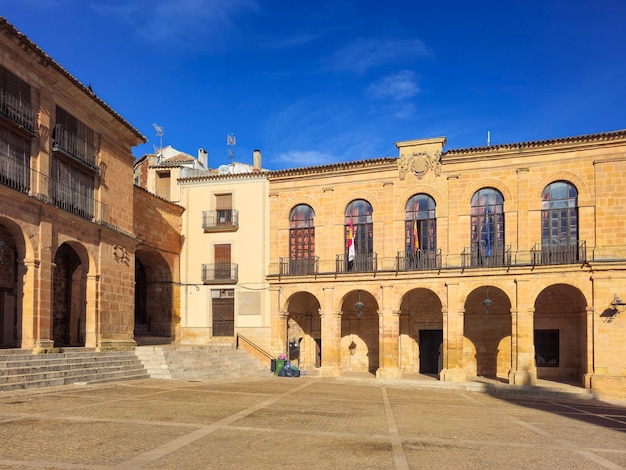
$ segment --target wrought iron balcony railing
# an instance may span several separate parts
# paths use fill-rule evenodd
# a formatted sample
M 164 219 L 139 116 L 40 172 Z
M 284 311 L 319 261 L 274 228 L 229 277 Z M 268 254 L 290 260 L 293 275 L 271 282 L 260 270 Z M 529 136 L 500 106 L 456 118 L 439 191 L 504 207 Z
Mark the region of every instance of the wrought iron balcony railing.
M 364 255 L 356 254 L 355 258 L 351 261 L 348 260 L 346 255 L 342 254 L 338 254 L 336 258 L 336 273 L 346 273 L 369 272 L 377 272 L 377 252 L 372 254 Z
M 70 157 L 95 171 L 98 171 L 97 156 L 98 151 L 96 147 L 90 143 L 74 134 L 61 125 L 57 124 L 54 129 L 53 142 L 53 150 L 60 152 Z
M 314 258 L 306 259 L 300 259 L 280 258 L 280 276 L 301 276 L 318 274 L 319 264 L 319 257 L 315 256 Z
M 110 219 L 106 205 L 95 199 L 92 195 L 81 193 L 73 188 L 46 175 L 19 163 L 12 159 L 0 154 L 0 184 L 77 215 L 85 219 L 111 226 L 115 226 Z
M 202 280 L 204 283 L 225 284 L 233 284 L 238 282 L 238 265 L 234 263 L 217 263 L 215 264 L 202 264 Z
M 398 252 L 396 260 L 397 271 L 429 270 L 441 269 L 442 261 L 442 253 L 441 248 L 437 250 L 418 250 L 415 252 Z
M 462 268 L 477 268 L 506 267 L 510 267 L 512 262 L 511 245 L 507 245 L 506 247 L 495 247 L 488 251 L 484 247 L 476 248 L 472 248 L 466 247 L 461 255 Z
M 0 88 L 0 114 L 9 121 L 21 128 L 34 135 L 36 134 L 35 127 L 36 115 L 35 108 L 20 98 L 10 93 L 6 90 Z
M 235 209 L 222 209 L 216 210 L 204 211 L 202 217 L 202 225 L 205 232 L 212 231 L 232 231 L 237 230 L 239 225 L 238 218 L 238 211 Z
M 561 245 L 544 245 L 540 243 L 535 244 L 531 251 L 533 266 L 543 265 L 587 263 L 586 250 L 586 241 L 582 240 L 573 243 Z

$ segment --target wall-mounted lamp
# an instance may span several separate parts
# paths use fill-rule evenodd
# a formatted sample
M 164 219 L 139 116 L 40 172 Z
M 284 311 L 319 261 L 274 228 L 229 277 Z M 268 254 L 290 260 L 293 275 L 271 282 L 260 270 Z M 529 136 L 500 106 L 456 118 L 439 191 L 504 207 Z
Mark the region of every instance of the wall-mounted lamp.
M 615 312 L 615 314 L 623 313 L 626 309 L 626 302 L 622 301 L 617 295 L 618 294 L 614 294 L 614 298 L 610 304 L 611 309 Z
M 483 301 L 483 305 L 485 306 L 485 314 L 490 314 L 490 307 L 492 306 L 493 302 L 489 297 L 489 286 L 487 286 L 487 292 L 486 297 Z
M 0 240 L 0 265 L 3 264 L 4 264 L 4 250 L 6 246 L 6 244 L 4 241 Z
M 364 305 L 360 298 L 360 289 L 358 292 L 358 299 L 354 306 L 356 315 L 359 320 L 362 315 L 363 315 L 363 311 Z

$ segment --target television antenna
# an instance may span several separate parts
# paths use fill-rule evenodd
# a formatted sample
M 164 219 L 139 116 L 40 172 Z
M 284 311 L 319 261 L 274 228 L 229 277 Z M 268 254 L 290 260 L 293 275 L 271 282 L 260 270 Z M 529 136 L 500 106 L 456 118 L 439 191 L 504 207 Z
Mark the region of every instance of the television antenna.
M 235 151 L 234 151 L 236 143 L 236 139 L 235 134 L 231 133 L 227 135 L 227 152 L 228 154 L 231 159 L 231 164 L 234 164 L 234 161 Z
M 159 138 L 160 139 L 159 144 L 159 154 L 161 153 L 162 149 L 162 142 L 163 132 L 164 134 L 163 128 L 158 125 L 155 123 L 152 124 L 156 132 L 156 134 Z

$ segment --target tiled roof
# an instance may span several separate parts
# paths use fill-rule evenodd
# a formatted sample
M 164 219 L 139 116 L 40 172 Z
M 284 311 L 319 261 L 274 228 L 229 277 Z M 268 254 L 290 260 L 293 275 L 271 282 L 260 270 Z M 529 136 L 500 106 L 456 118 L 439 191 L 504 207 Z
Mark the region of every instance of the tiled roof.
M 566 137 L 552 139 L 503 144 L 479 147 L 475 147 L 460 149 L 451 149 L 444 152 L 444 155 L 452 155 L 465 153 L 484 152 L 513 149 L 543 147 L 558 144 L 603 141 L 612 140 L 622 138 L 626 138 L 626 130 L 618 130 L 614 131 L 600 133 Z

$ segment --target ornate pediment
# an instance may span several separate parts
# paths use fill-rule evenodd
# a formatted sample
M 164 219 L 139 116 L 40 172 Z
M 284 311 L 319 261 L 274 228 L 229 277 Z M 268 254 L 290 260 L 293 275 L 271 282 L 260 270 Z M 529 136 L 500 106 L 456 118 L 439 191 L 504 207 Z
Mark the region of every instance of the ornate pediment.
M 404 180 L 408 171 L 413 174 L 414 174 L 417 179 L 422 179 L 429 170 L 434 172 L 435 176 L 439 176 L 442 174 L 441 151 L 436 151 L 434 155 L 431 156 L 428 152 L 417 152 L 410 155 L 404 154 L 401 155 L 398 162 L 399 172 L 399 179 Z

